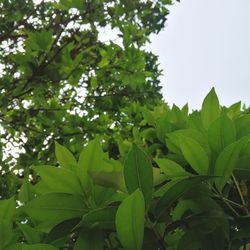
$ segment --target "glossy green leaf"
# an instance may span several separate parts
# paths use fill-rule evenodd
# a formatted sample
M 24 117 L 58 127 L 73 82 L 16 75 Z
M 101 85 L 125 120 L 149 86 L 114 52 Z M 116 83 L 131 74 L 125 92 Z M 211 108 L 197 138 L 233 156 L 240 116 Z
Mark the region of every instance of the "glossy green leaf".
M 207 129 L 208 129 L 211 123 L 219 117 L 220 113 L 220 106 L 218 98 L 214 88 L 211 89 L 211 90 L 205 98 L 202 105 L 201 115 L 201 119 L 204 127 Z
M 128 250 L 141 250 L 142 246 L 144 231 L 144 219 L 145 207 L 143 195 L 141 191 L 138 189 L 122 202 L 117 211 L 116 218 L 116 228 L 118 236 L 124 248 Z
M 16 209 L 16 205 L 14 197 L 12 197 L 9 199 L 0 200 L 0 220 L 2 220 L 11 221 L 11 220 L 15 214 Z
M 55 152 L 57 159 L 58 160 L 61 167 L 64 168 L 71 170 L 74 170 L 76 168 L 77 164 L 77 163 L 74 157 L 70 151 L 68 149 L 56 142 L 55 143 Z
M 43 182 L 48 186 L 52 193 L 53 192 L 61 193 L 78 194 L 83 194 L 81 186 L 80 181 L 75 172 L 62 168 L 55 167 L 49 166 L 36 166 L 32 168 L 41 176 Z
M 212 150 L 217 154 L 221 152 L 223 148 L 232 143 L 236 140 L 236 132 L 234 124 L 232 120 L 230 119 L 225 115 L 221 116 L 211 124 L 208 130 L 208 140 Z
M 82 250 L 86 249 L 97 250 L 103 250 L 104 248 L 104 238 L 102 233 L 101 230 L 96 228 L 91 230 L 85 231 L 80 232 L 80 235 L 77 240 L 74 246 L 74 250 Z
M 191 174 L 185 171 L 182 166 L 175 162 L 171 160 L 165 158 L 163 159 L 155 159 L 155 161 L 158 165 L 160 168 L 168 178 L 172 179 L 173 178 L 186 177 L 191 175 Z
M 148 203 L 152 197 L 153 181 L 153 171 L 151 163 L 146 155 L 138 146 L 134 145 L 133 146 L 131 150 L 128 154 L 124 164 L 124 177 L 126 186 L 129 192 L 130 193 L 134 192 L 138 187 L 142 192 L 143 193 L 146 204 L 148 204 Z
M 85 214 L 86 210 L 82 196 L 59 193 L 50 193 L 52 194 L 41 195 L 36 198 L 30 202 L 24 207 L 24 211 L 33 219 L 38 222 L 60 222 L 71 218 L 80 217 Z
M 184 136 L 180 136 L 180 147 L 184 157 L 194 170 L 199 174 L 207 174 L 209 169 L 209 161 L 208 156 L 205 150 L 201 147 L 199 143 L 192 139 Z
M 242 144 L 245 141 L 243 140 L 239 141 L 237 141 L 231 144 L 224 148 L 224 149 L 220 154 L 217 159 L 215 164 L 214 175 L 218 176 L 220 177 L 215 180 L 215 183 L 216 187 L 220 190 L 222 190 L 224 186 L 229 179 L 238 160 L 239 155 Z
M 157 204 L 156 209 L 157 216 L 160 217 L 162 213 L 170 208 L 175 201 L 176 201 L 188 192 L 193 188 L 204 181 L 209 179 L 212 177 L 206 176 L 193 176 L 195 177 L 190 177 L 182 180 L 174 181 L 174 184 L 170 186 L 164 194 L 160 198 Z

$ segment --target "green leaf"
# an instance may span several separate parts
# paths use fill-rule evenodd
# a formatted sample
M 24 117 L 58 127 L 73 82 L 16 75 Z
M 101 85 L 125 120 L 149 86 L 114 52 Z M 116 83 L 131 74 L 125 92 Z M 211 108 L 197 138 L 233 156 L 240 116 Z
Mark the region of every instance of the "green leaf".
M 68 219 L 82 216 L 87 211 L 84 205 L 84 201 L 81 196 L 59 193 L 50 193 L 52 194 L 41 195 L 34 199 L 26 205 L 24 207 L 24 211 L 33 219 L 38 222 L 55 222 L 59 223 L 60 222 Z
M 209 165 L 209 161 L 208 156 L 205 150 L 201 147 L 199 143 L 192 139 L 188 137 L 184 136 L 180 136 L 180 147 L 184 157 L 194 170 L 199 174 L 206 174 L 208 173 Z
M 133 146 L 131 150 L 128 154 L 124 164 L 124 177 L 126 186 L 129 192 L 130 193 L 134 192 L 138 187 L 142 192 L 143 193 L 146 204 L 150 201 L 152 197 L 153 183 L 153 171 L 151 163 L 146 155 L 138 146 L 134 145 Z
M 215 184 L 218 189 L 222 190 L 224 186 L 230 177 L 237 162 L 242 145 L 244 143 L 245 139 L 244 137 L 242 140 L 234 142 L 226 147 L 224 149 L 220 154 L 217 159 L 215 163 L 214 175 L 221 177 L 215 180 Z
M 22 232 L 25 237 L 25 238 L 27 241 L 27 243 L 32 244 L 39 243 L 41 239 L 40 236 L 39 232 L 38 231 L 27 224 L 25 224 L 17 223 L 17 224 L 19 228 Z
M 104 157 L 104 154 L 101 147 L 100 142 L 98 137 L 93 140 L 88 143 L 88 144 L 82 151 L 79 158 L 77 172 L 83 186 L 85 190 L 89 190 L 93 184 L 91 179 L 89 175 L 89 168 L 93 171 L 101 165 Z
M 235 124 L 236 128 L 237 138 L 239 139 L 244 136 L 250 135 L 250 114 L 245 114 L 243 115 L 239 118 L 235 120 Z
M 12 223 L 10 221 L 6 220 L 0 219 L 0 249 L 2 250 L 6 249 L 4 248 L 11 243 L 13 235 L 12 226 L 11 227 Z
M 76 242 L 74 246 L 74 250 L 85 250 L 83 249 L 90 250 L 100 250 L 104 249 L 104 240 L 103 235 L 101 230 L 96 228 L 97 229 L 94 229 L 86 231 L 82 231 Z
M 211 89 L 211 90 L 205 98 L 202 105 L 201 115 L 201 119 L 204 127 L 207 129 L 208 129 L 211 123 L 219 117 L 220 113 L 220 106 L 218 98 L 214 88 Z
M 20 250 L 57 250 L 59 249 L 51 245 L 47 244 L 33 244 L 31 245 L 23 244 L 22 243 L 21 248 Z
M 116 218 L 116 227 L 118 236 L 124 248 L 128 250 L 141 250 L 143 241 L 144 229 L 144 219 L 145 207 L 143 195 L 141 191 L 138 189 L 135 191 L 121 203 L 117 211 Z
M 236 132 L 234 124 L 232 120 L 230 119 L 225 115 L 221 116 L 211 124 L 208 130 L 208 140 L 212 150 L 217 154 L 221 152 L 223 148 L 232 143 L 236 140 Z
M 212 177 L 206 176 L 193 176 L 195 177 L 191 177 L 184 179 L 176 181 L 172 181 L 175 183 L 169 187 L 159 200 L 156 206 L 156 211 L 159 217 L 161 216 L 162 212 L 169 209 L 175 201 L 176 201 L 188 192 L 193 188 L 202 182 L 211 178 Z
M 0 220 L 2 220 L 11 221 L 13 217 L 15 214 L 16 208 L 16 204 L 13 195 L 10 199 L 0 200 Z
M 187 172 L 177 163 L 171 160 L 165 158 L 163 159 L 155 159 L 155 161 L 167 177 L 171 179 L 175 178 L 184 177 L 190 176 L 191 174 Z
M 117 207 L 115 206 L 108 206 L 110 207 L 99 208 L 91 211 L 83 216 L 82 220 L 79 223 L 75 228 L 82 227 L 88 227 L 97 226 L 102 229 L 110 229 L 114 230 L 115 228 L 115 216 L 117 211 Z
M 35 194 L 35 192 L 34 188 L 31 183 L 27 180 L 25 180 L 22 185 L 18 194 L 18 197 L 20 201 L 24 203 L 29 201 L 33 199 Z
M 80 181 L 75 173 L 67 169 L 50 166 L 36 166 L 32 168 L 41 176 L 43 182 L 48 186 L 51 191 L 52 192 L 63 193 L 76 194 L 80 194 L 80 196 L 83 192 L 82 190 Z
M 70 151 L 68 149 L 56 142 L 55 143 L 55 152 L 57 160 L 58 160 L 61 167 L 64 168 L 71 170 L 74 170 L 77 165 L 77 163 L 74 157 Z

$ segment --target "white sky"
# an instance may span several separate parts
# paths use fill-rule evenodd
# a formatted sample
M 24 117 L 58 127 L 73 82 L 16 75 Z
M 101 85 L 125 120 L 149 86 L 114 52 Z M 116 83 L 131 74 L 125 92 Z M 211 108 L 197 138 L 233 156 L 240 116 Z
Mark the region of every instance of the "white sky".
M 240 100 L 250 106 L 250 4 L 250 0 L 182 0 L 181 3 L 177 3 L 170 8 L 170 13 L 165 30 L 156 36 L 152 37 L 152 44 L 147 47 L 159 56 L 159 60 L 164 73 L 162 78 L 163 92 L 166 101 L 170 104 L 174 103 L 178 106 L 182 106 L 188 102 L 190 109 L 200 109 L 202 101 L 211 88 L 214 86 L 218 95 L 222 105 L 230 105 Z

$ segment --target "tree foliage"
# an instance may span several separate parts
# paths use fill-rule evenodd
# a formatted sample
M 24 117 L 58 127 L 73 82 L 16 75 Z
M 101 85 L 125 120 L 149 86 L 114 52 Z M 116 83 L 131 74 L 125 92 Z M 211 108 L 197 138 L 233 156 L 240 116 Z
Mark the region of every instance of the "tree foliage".
M 242 110 L 240 102 L 228 107 L 222 107 L 213 87 L 204 100 L 201 111 L 188 112 L 188 104 L 181 108 L 175 105 L 171 108 L 163 102 L 160 90 L 157 57 L 145 51 L 144 47 L 152 33 L 157 33 L 163 28 L 168 12 L 166 8 L 172 1 L 108 0 L 84 0 L 36 1 L 28 0 L 24 2 L 5 0 L 0 3 L 2 13 L 0 17 L 0 64 L 2 68 L 0 78 L 0 108 L 1 143 L 0 210 L 0 249 L 9 250 L 104 249 L 153 250 L 158 249 L 189 250 L 212 249 L 246 249 L 250 247 L 249 229 L 250 135 L 250 118 L 248 110 Z M 102 33 L 111 29 L 113 38 L 104 38 Z

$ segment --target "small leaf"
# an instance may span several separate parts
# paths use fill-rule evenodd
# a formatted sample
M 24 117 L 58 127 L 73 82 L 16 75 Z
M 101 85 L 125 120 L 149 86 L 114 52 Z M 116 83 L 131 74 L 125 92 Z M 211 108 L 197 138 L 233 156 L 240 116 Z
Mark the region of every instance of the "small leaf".
M 71 170 L 75 170 L 74 169 L 77 165 L 77 163 L 74 157 L 70 151 L 66 148 L 59 144 L 60 143 L 55 142 L 55 152 L 57 160 L 58 160 L 61 167 L 64 168 Z
M 211 90 L 205 98 L 202 105 L 201 115 L 201 119 L 203 124 L 206 129 L 208 129 L 208 128 L 212 122 L 218 118 L 220 114 L 220 106 L 218 98 L 214 88 L 211 89 Z
M 215 184 L 218 189 L 222 190 L 224 186 L 230 177 L 236 164 L 237 163 L 241 147 L 245 140 L 245 138 L 241 139 L 243 140 L 237 141 L 229 145 L 221 152 L 216 161 L 215 164 L 214 174 L 220 177 L 215 180 Z
M 124 164 L 124 177 L 126 186 L 129 192 L 130 193 L 134 192 L 138 187 L 142 192 L 143 193 L 146 204 L 148 204 L 148 203 L 152 197 L 153 185 L 153 171 L 151 163 L 145 153 L 135 145 L 134 144 L 131 150 L 128 154 Z
M 212 150 L 217 154 L 221 152 L 223 148 L 232 143 L 236 140 L 236 132 L 234 124 L 232 120 L 227 117 L 228 116 L 222 115 L 224 116 L 221 116 L 211 124 L 208 130 L 208 140 Z
M 116 227 L 119 238 L 124 248 L 130 250 L 141 250 L 143 241 L 144 229 L 144 219 L 145 207 L 143 195 L 141 191 L 138 189 L 134 192 L 121 203 L 117 211 L 116 218 Z
M 81 186 L 80 181 L 75 173 L 66 169 L 50 166 L 36 166 L 32 168 L 41 176 L 42 180 L 49 188 L 52 192 L 62 193 L 77 194 L 82 194 L 82 190 Z
M 155 159 L 155 161 L 167 177 L 171 179 L 175 178 L 184 177 L 190 176 L 191 174 L 187 172 L 177 163 L 171 160 L 165 158 L 163 159 Z
M 199 174 L 208 174 L 209 162 L 208 156 L 205 150 L 201 147 L 199 143 L 192 139 L 188 137 L 182 136 L 180 136 L 180 145 L 183 155 L 187 161 L 195 171 Z

